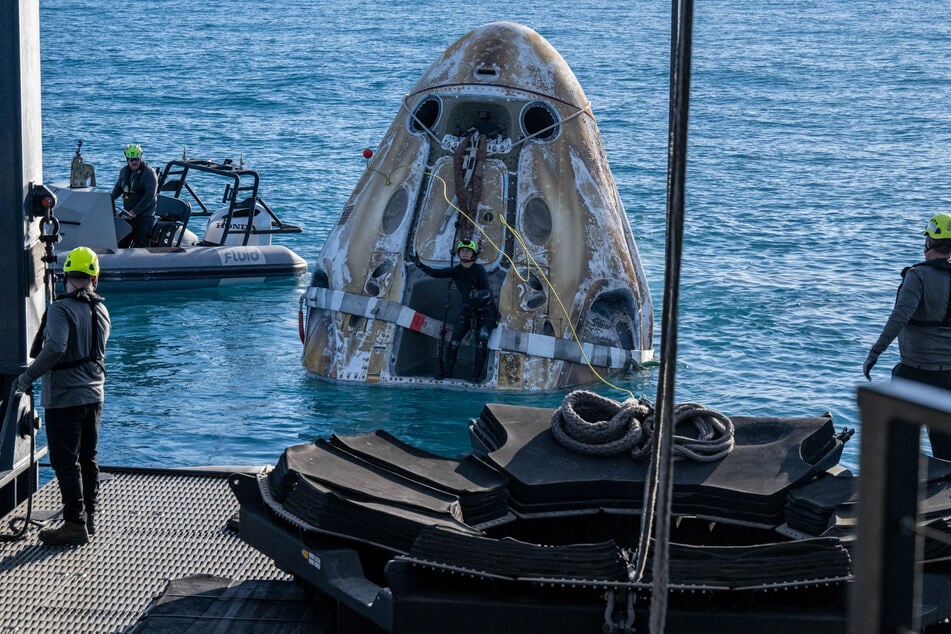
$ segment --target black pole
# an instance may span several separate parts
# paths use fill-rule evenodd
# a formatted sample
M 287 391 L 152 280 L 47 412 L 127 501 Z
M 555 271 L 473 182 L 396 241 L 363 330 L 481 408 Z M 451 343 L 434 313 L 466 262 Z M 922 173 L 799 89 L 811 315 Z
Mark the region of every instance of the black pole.
M 672 488 L 672 437 L 674 429 L 673 417 L 675 390 L 680 273 L 683 235 L 692 35 L 693 0 L 675 0 L 672 4 L 668 153 L 667 218 L 660 374 L 658 385 L 656 418 L 657 424 L 652 462 L 656 471 L 654 477 L 654 539 L 652 574 L 652 592 L 649 631 L 653 634 L 663 634 L 666 620 L 669 564 L 668 551 L 670 528 Z
M 42 253 L 38 250 L 36 259 L 31 257 L 33 247 L 37 246 L 38 226 L 26 213 L 30 182 L 40 183 L 42 176 L 41 132 L 40 120 L 39 31 L 38 0 L 13 0 L 0 3 L 0 128 L 0 245 L 0 260 L 6 281 L 0 285 L 0 316 L 3 326 L 0 330 L 0 391 L 5 395 L 10 379 L 15 377 L 26 367 L 28 343 L 38 323 L 37 315 L 45 308 L 42 294 L 34 295 L 38 280 L 42 288 Z
M 28 343 L 38 327 L 39 317 L 45 308 L 43 289 L 43 246 L 39 241 L 39 226 L 32 215 L 27 214 L 31 183 L 40 183 L 42 179 L 39 29 L 39 0 L 5 0 L 0 3 L 0 247 L 0 270 L 4 271 L 4 282 L 0 286 L 0 399 L 5 399 L 0 411 L 0 420 L 6 420 L 7 397 L 16 378 L 27 366 Z M 11 510 L 36 486 L 35 470 L 32 465 L 14 467 L 20 461 L 13 459 L 29 452 L 29 443 L 17 437 L 15 431 L 0 423 L 0 436 L 6 440 L 0 467 L 0 517 Z

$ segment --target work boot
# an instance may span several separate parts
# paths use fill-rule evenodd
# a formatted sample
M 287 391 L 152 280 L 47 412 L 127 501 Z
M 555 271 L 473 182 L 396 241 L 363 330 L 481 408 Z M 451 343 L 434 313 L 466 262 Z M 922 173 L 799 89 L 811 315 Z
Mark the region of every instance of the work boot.
M 90 537 L 96 533 L 95 514 L 91 513 L 87 513 L 86 519 L 85 523 L 87 532 Z
M 44 529 L 39 532 L 39 538 L 44 544 L 56 546 L 61 545 L 82 545 L 88 542 L 87 528 L 84 522 L 80 522 L 66 521 L 62 526 L 56 529 Z

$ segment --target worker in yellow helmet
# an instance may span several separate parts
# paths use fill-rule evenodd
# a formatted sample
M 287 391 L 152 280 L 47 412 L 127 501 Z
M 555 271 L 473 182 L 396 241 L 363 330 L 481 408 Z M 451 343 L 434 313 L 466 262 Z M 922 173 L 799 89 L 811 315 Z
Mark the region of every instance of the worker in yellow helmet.
M 951 214 L 939 213 L 932 217 L 925 229 L 924 260 L 903 270 L 902 278 L 893 309 L 878 339 L 869 352 L 863 367 L 866 378 L 871 380 L 871 370 L 880 356 L 897 336 L 899 344 L 900 361 L 892 370 L 892 376 L 940 387 L 951 390 L 951 283 Z M 951 435 L 928 428 L 933 456 L 951 461 Z
M 156 209 L 158 189 L 158 180 L 155 170 L 143 160 L 141 144 L 131 144 L 126 146 L 124 153 L 127 164 L 122 167 L 111 194 L 112 201 L 122 198 L 123 208 L 117 215 L 130 223 L 132 227 L 131 242 L 122 244 L 118 246 L 149 247 L 150 236 L 156 221 Z
M 82 245 L 69 252 L 63 266 L 66 293 L 58 296 L 46 311 L 30 353 L 34 359 L 17 380 L 18 391 L 30 393 L 35 379 L 42 377 L 42 397 L 50 462 L 61 490 L 64 523 L 60 527 L 41 530 L 38 538 L 48 545 L 78 545 L 87 543 L 90 534 L 94 534 L 99 470 L 97 461 L 99 424 L 104 401 L 105 349 L 111 330 L 111 320 L 102 298 L 95 292 L 100 272 L 98 255 Z

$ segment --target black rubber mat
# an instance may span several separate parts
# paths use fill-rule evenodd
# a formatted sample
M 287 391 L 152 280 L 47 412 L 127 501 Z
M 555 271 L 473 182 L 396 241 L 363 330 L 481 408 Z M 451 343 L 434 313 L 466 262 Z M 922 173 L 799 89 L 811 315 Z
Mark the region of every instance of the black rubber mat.
M 466 532 L 477 532 L 447 513 L 442 515 L 402 505 L 353 499 L 310 478 L 302 477 L 281 505 L 274 509 L 304 521 L 303 528 L 312 527 L 346 537 L 353 540 L 387 548 L 400 553 L 407 553 L 421 530 L 428 526 L 443 526 Z
M 826 417 L 789 419 L 734 417 L 736 448 L 725 458 L 716 462 L 677 461 L 674 466 L 674 513 L 696 514 L 743 522 L 771 525 L 781 524 L 786 495 L 790 488 L 814 478 L 816 468 L 804 458 L 817 461 L 835 448 L 832 420 Z M 552 410 L 488 403 L 476 425 L 489 429 L 492 436 L 506 438 L 500 448 L 488 454 L 486 459 L 508 475 L 513 507 L 523 512 L 545 512 L 589 508 L 593 502 L 640 510 L 647 464 L 626 454 L 601 457 L 575 453 L 558 444 L 550 430 Z
M 314 443 L 291 446 L 284 451 L 275 469 L 269 477 L 272 492 L 280 502 L 299 486 L 299 480 L 306 479 L 337 492 L 350 499 L 368 502 L 376 502 L 399 506 L 419 512 L 462 520 L 462 514 L 457 497 L 376 466 L 334 447 L 324 440 L 319 440 Z
M 851 560 L 848 552 L 835 538 L 814 539 L 743 546 L 697 546 L 672 543 L 669 550 L 669 582 L 676 585 L 726 589 L 746 587 L 762 587 L 789 582 L 822 579 L 843 579 L 851 575 Z M 467 536 L 444 530 L 428 529 L 421 532 L 410 554 L 414 559 L 507 578 L 560 578 L 618 581 L 627 581 L 627 563 L 613 542 L 548 546 L 527 543 L 509 538 L 493 539 L 482 536 Z
M 834 527 L 838 528 L 836 535 L 845 536 L 855 525 L 858 487 L 858 479 L 847 473 L 840 475 L 827 475 L 790 490 L 785 510 L 786 522 L 794 530 L 817 536 Z M 951 463 L 928 456 L 922 456 L 927 463 L 926 468 L 927 478 L 923 485 L 919 511 L 921 520 L 928 521 L 947 516 L 951 509 Z
M 169 581 L 163 592 L 151 605 L 142 619 L 131 632 L 135 634 L 166 634 L 174 632 L 199 632 L 205 634 L 216 632 L 224 634 L 263 632 L 278 634 L 328 634 L 336 631 L 335 622 L 336 605 L 331 599 L 292 581 L 270 580 L 248 580 L 238 583 L 231 579 L 212 575 L 199 574 Z
M 329 443 L 373 465 L 457 497 L 462 509 L 463 519 L 466 523 L 475 525 L 502 518 L 508 513 L 506 479 L 502 474 L 488 466 L 470 454 L 458 460 L 441 457 L 406 444 L 384 431 L 380 430 L 371 433 L 355 436 L 332 436 Z
M 837 540 L 829 538 L 816 539 L 747 546 L 695 546 L 671 543 L 669 551 L 669 573 L 672 583 L 728 587 L 732 588 L 784 583 L 808 579 L 831 579 L 848 577 L 852 573 L 849 553 Z
M 428 528 L 421 532 L 411 550 L 411 556 L 422 560 L 436 562 L 511 578 L 569 576 L 574 579 L 590 579 L 622 581 L 627 579 L 626 565 L 616 544 L 612 542 L 547 546 L 523 542 L 512 538 L 495 539 L 474 535 L 467 535 L 435 528 Z

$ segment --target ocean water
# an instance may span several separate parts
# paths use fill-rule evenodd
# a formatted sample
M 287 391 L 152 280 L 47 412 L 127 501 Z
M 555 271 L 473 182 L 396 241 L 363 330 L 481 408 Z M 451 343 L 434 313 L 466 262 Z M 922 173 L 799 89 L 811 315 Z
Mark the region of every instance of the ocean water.
M 698 402 L 729 415 L 814 416 L 830 410 L 838 427 L 861 428 L 855 398 L 863 359 L 887 318 L 903 266 L 921 259 L 921 230 L 932 213 L 951 211 L 948 153 L 951 148 L 951 3 L 868 0 L 845 3 L 718 0 L 696 3 L 676 402 Z M 65 180 L 79 138 L 85 160 L 96 165 L 99 184 L 109 186 L 119 170 L 125 143 L 142 143 L 146 159 L 158 166 L 176 157 L 243 160 L 262 174 L 262 195 L 282 218 L 306 230 L 281 241 L 312 263 L 364 167 L 361 151 L 378 143 L 416 79 L 445 48 L 473 27 L 497 20 L 520 21 L 548 39 L 573 68 L 590 102 L 649 277 L 656 308 L 655 349 L 659 351 L 663 287 L 670 10 L 666 2 L 574 0 L 548 4 L 487 0 L 478 3 L 245 1 L 182 4 L 176 1 L 40 0 L 44 179 L 51 184 Z M 415 445 L 449 456 L 468 450 L 467 424 L 487 400 L 556 407 L 565 395 L 497 395 L 336 385 L 316 379 L 301 366 L 297 322 L 302 283 L 185 293 L 113 294 L 106 297 L 114 320 L 99 459 L 110 466 L 272 465 L 286 446 L 328 436 L 382 428 Z M 614 383 L 654 400 L 657 367 L 628 374 Z M 898 349 L 883 354 L 873 378 L 885 381 Z M 844 464 L 858 467 L 858 437 L 845 448 Z M 607 386 L 591 387 L 619 401 L 626 395 Z

